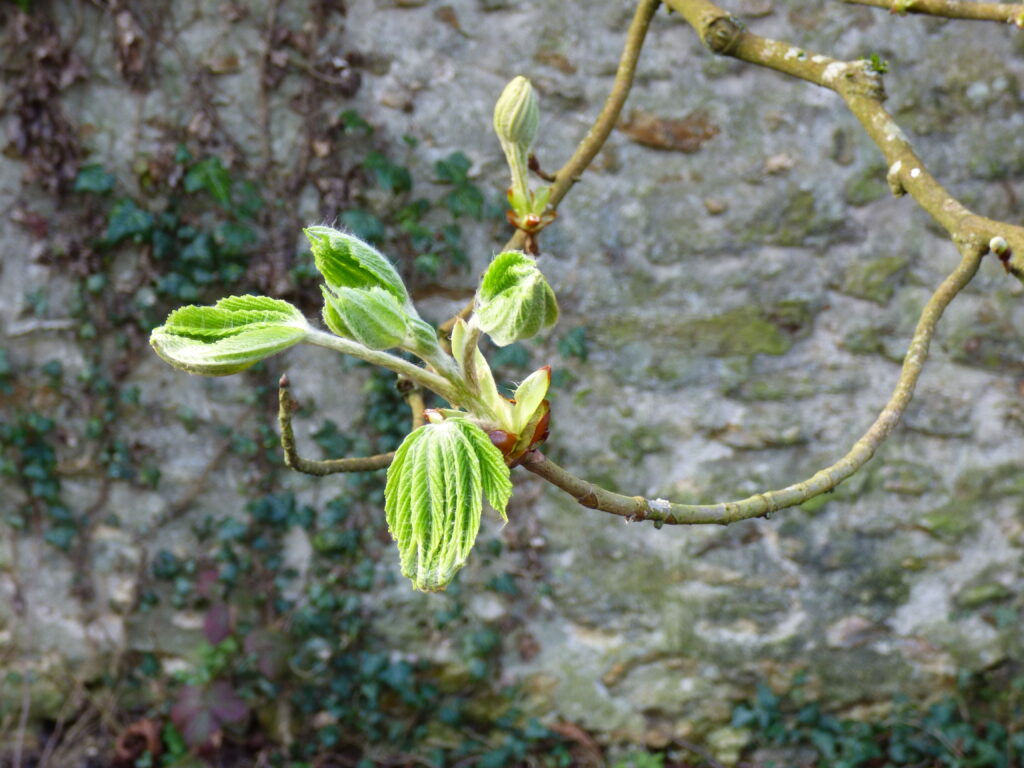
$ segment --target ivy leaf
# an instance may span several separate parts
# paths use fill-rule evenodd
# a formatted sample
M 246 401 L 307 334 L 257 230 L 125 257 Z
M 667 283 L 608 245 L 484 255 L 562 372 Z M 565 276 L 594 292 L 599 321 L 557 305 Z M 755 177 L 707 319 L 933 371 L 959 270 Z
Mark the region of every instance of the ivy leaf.
M 466 560 L 478 534 L 482 510 L 482 494 L 505 519 L 505 508 L 511 492 L 509 472 L 502 455 L 483 430 L 463 418 L 450 418 L 438 423 L 426 424 L 408 435 L 400 446 L 388 471 L 385 492 L 385 510 L 389 529 L 398 546 L 403 574 L 412 580 L 414 588 L 424 591 L 442 591 Z
M 131 200 L 125 199 L 115 204 L 109 216 L 107 231 L 105 237 L 107 244 L 113 245 L 128 237 L 134 237 L 137 241 L 141 241 L 152 232 L 154 223 L 153 216 L 148 211 L 138 208 Z
M 389 193 L 398 194 L 409 191 L 412 186 L 412 178 L 408 169 L 391 161 L 381 153 L 372 150 L 365 157 L 363 163 L 364 168 L 373 172 L 379 186 Z
M 300 312 L 287 302 L 269 298 L 249 295 L 222 299 L 213 306 L 185 306 L 171 313 L 164 325 L 154 329 L 149 340 L 157 354 L 171 365 L 187 372 L 213 376 L 228 375 L 242 371 L 262 359 L 285 349 L 302 340 L 310 328 Z
M 379 242 L 385 238 L 386 232 L 385 225 L 378 217 L 371 213 L 360 209 L 350 209 L 341 213 L 341 222 L 357 237 L 368 242 Z
M 104 193 L 110 191 L 115 183 L 115 177 L 109 173 L 99 164 L 91 164 L 80 167 L 74 183 L 74 190 L 80 192 Z
M 195 164 L 186 174 L 183 181 L 186 192 L 192 193 L 204 188 L 222 207 L 229 208 L 231 204 L 231 176 L 218 157 L 210 157 Z
M 434 169 L 439 182 L 458 185 L 467 181 L 471 163 L 468 157 L 463 152 L 455 152 L 443 159 L 435 162 Z

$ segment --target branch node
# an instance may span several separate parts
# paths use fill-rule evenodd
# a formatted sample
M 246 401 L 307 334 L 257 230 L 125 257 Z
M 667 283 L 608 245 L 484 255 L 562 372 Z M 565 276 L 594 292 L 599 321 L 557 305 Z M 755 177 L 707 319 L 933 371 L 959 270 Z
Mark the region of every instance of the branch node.
M 906 190 L 902 183 L 900 176 L 902 165 L 902 161 L 898 160 L 889 167 L 886 177 L 890 190 L 895 197 L 900 197 L 906 195 Z
M 868 60 L 861 60 L 847 63 L 840 74 L 841 80 L 835 86 L 837 91 L 844 95 L 858 96 L 872 99 L 883 103 L 887 98 L 882 75 Z
M 704 44 L 713 52 L 720 55 L 728 55 L 735 47 L 739 41 L 744 31 L 742 23 L 737 19 L 729 15 L 722 15 L 713 19 L 707 24 L 703 37 Z

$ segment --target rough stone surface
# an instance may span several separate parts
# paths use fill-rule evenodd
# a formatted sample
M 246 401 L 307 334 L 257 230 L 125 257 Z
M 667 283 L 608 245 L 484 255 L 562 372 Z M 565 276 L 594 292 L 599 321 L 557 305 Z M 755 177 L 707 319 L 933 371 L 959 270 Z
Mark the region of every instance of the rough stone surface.
M 658 151 L 616 131 L 543 236 L 543 265 L 562 303 L 560 329 L 529 346 L 532 360 L 572 370 L 573 379 L 554 392 L 550 454 L 560 463 L 613 489 L 686 501 L 734 499 L 801 479 L 844 453 L 886 401 L 921 304 L 957 261 L 956 251 L 911 200 L 887 195 L 878 153 L 832 93 L 708 54 L 679 19 L 660 11 L 652 27 L 629 106 L 669 120 L 700 112 L 716 132 L 691 153 Z M 1024 292 L 987 258 L 976 281 L 947 312 L 908 419 L 862 473 L 819 502 L 727 528 L 655 528 L 588 511 L 522 472 L 510 515 L 535 519 L 540 569 L 516 613 L 537 649 L 525 659 L 511 634 L 504 649 L 504 678 L 522 683 L 530 712 L 572 720 L 608 739 L 642 743 L 703 732 L 724 756 L 734 755 L 744 736 L 727 726 L 730 702 L 750 694 L 755 681 L 805 669 L 834 706 L 886 699 L 898 690 L 924 697 L 950 683 L 959 668 L 980 669 L 1020 655 L 1019 620 L 995 622 L 992 607 L 1022 605 Z M 473 178 L 495 198 L 506 182 L 499 148 L 489 133 L 491 104 L 507 79 L 522 72 L 536 82 L 544 112 L 537 154 L 545 168 L 556 168 L 585 134 L 611 83 L 631 5 L 626 2 L 449 0 L 458 27 L 439 18 L 433 4 L 351 0 L 322 45 L 364 54 L 363 89 L 330 109 L 358 109 L 384 136 L 417 138 L 406 162 L 425 180 L 435 160 L 459 149 L 471 159 Z M 194 618 L 163 610 L 126 619 L 136 573 L 157 550 L 189 551 L 189 518 L 240 514 L 246 466 L 229 459 L 200 488 L 184 519 L 164 519 L 215 457 L 222 438 L 208 426 L 271 418 L 230 381 L 193 379 L 147 357 L 129 375 L 145 406 L 128 425 L 157 457 L 163 475 L 159 492 L 114 483 L 103 508 L 121 523 L 94 530 L 92 600 L 75 597 L 72 562 L 28 532 L 5 528 L 0 558 L 0 650 L 21 654 L 40 677 L 38 709 L 53 715 L 49 671 L 71 662 L 79 669 L 125 649 L 187 655 L 198 634 Z M 983 214 L 1015 220 L 1024 164 L 1023 53 L 1012 28 L 897 17 L 864 8 L 797 0 L 767 3 L 750 28 L 846 59 L 877 52 L 890 61 L 889 106 L 942 183 Z M 166 3 L 164 24 L 176 45 L 156 51 L 146 85 L 136 88 L 116 71 L 111 22 L 92 4 L 57 3 L 89 72 L 60 97 L 88 155 L 129 185 L 138 183 L 140 165 L 210 118 L 242 165 L 269 161 L 269 173 L 283 173 L 307 139 L 303 104 L 292 100 L 303 72 L 293 69 L 269 96 L 269 146 L 259 131 L 262 1 L 236 19 L 210 2 Z M 69 279 L 34 260 L 41 242 L 7 214 L 1 220 L 0 334 L 13 362 L 28 369 L 60 357 L 70 379 L 82 371 L 74 334 L 33 317 L 25 297 L 43 287 L 50 293 L 47 321 L 61 321 Z M 297 394 L 344 427 L 359 409 L 361 372 L 343 373 L 321 349 L 287 352 Z M 51 198 L 14 157 L 0 156 L 0 210 L 26 209 L 60 221 Z M 402 588 L 381 597 L 394 645 L 412 644 L 431 599 Z M 425 300 L 425 313 L 440 320 L 458 306 L 503 235 L 483 227 L 469 233 L 473 270 L 456 279 L 458 296 Z M 328 218 L 318 188 L 308 183 L 283 204 L 310 222 Z M 586 362 L 560 359 L 556 341 L 576 326 L 585 329 L 590 352 Z M 65 493 L 91 499 L 104 492 L 101 474 L 85 472 L 65 479 Z M 329 498 L 341 484 L 295 476 L 291 487 L 311 501 Z M 509 610 L 489 595 L 472 599 L 472 612 L 492 621 Z M 298 30 L 308 13 L 304 3 L 282 2 L 279 13 Z M 0 478 L 2 506 L 26 503 L 17 482 Z M 463 576 L 465 590 L 478 588 L 488 573 L 472 559 Z M 202 71 L 208 111 L 196 112 L 191 77 Z M 293 538 L 288 555 L 299 569 L 310 542 Z

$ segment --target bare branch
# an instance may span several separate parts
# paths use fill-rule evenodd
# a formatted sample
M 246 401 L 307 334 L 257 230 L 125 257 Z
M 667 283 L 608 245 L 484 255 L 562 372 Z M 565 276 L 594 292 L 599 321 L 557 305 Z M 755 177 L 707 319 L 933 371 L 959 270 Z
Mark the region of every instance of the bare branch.
M 549 205 L 554 210 L 570 189 L 578 180 L 603 146 L 618 120 L 619 115 L 632 87 L 637 63 L 649 26 L 660 0 L 640 0 L 627 33 L 626 43 L 622 52 L 612 88 L 597 119 L 566 164 L 556 172 Z
M 881 77 L 867 61 L 842 61 L 801 49 L 784 42 L 761 37 L 746 30 L 736 19 L 709 0 L 665 0 L 666 4 L 679 13 L 695 30 L 710 50 L 803 79 L 838 93 L 882 152 L 890 166 L 888 177 L 890 185 L 897 196 L 907 193 L 958 241 L 976 239 L 988 243 L 995 237 L 1003 237 L 1008 247 L 1000 257 L 1006 270 L 1024 282 L 1024 228 L 977 215 L 961 204 L 931 175 L 915 152 L 906 136 L 883 106 L 885 95 Z
M 536 451 L 526 456 L 522 466 L 572 495 L 581 505 L 625 517 L 630 520 L 652 520 L 659 528 L 661 524 L 728 524 L 742 520 L 766 516 L 777 510 L 797 505 L 833 489 L 861 468 L 874 454 L 899 421 L 912 396 L 923 367 L 938 320 L 950 302 L 974 276 L 987 249 L 987 244 L 974 241 L 960 245 L 963 257 L 959 265 L 943 282 L 924 307 L 904 360 L 900 376 L 891 398 L 871 426 L 843 458 L 804 481 L 780 489 L 757 494 L 742 500 L 711 505 L 688 505 L 671 503 L 667 500 L 617 494 L 574 476 Z
M 1018 3 L 978 2 L 970 2 L 963 0 L 843 0 L 843 2 L 885 9 L 896 14 L 916 14 L 929 15 L 955 19 L 990 21 L 1015 24 L 1019 28 L 1024 26 L 1024 8 Z
M 298 455 L 292 424 L 292 413 L 297 408 L 297 404 L 290 394 L 290 384 L 287 375 L 282 375 L 279 385 L 279 413 L 278 417 L 285 463 L 289 467 L 303 473 L 318 476 L 347 472 L 369 471 L 386 468 L 391 463 L 395 452 L 391 452 L 365 457 L 354 457 L 319 461 L 304 458 Z M 424 423 L 424 403 L 422 391 L 415 383 L 400 376 L 397 386 L 412 410 L 412 429 L 416 429 Z

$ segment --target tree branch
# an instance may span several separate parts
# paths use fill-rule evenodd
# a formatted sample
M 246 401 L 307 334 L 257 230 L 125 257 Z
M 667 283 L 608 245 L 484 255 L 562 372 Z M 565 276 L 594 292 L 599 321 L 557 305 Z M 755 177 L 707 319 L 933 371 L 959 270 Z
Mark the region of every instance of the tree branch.
M 389 466 L 394 456 L 394 451 L 367 457 L 354 457 L 319 461 L 304 458 L 298 455 L 292 424 L 292 414 L 299 404 L 290 396 L 290 384 L 287 375 L 282 375 L 279 385 L 279 412 L 278 417 L 285 463 L 289 468 L 315 476 L 323 476 L 336 473 L 378 470 Z M 397 384 L 398 389 L 412 409 L 412 430 L 424 424 L 424 403 L 422 391 L 418 385 L 404 377 L 399 377 Z
M 1018 3 L 980 2 L 968 2 L 964 0 L 841 0 L 849 4 L 863 5 L 885 9 L 897 14 L 921 14 L 956 19 L 991 21 L 1014 24 L 1019 28 L 1024 27 L 1024 8 Z
M 612 88 L 601 111 L 589 131 L 565 165 L 556 172 L 549 203 L 550 208 L 555 209 L 571 188 L 579 179 L 601 149 L 614 128 L 631 88 L 635 76 L 636 66 L 650 23 L 661 0 L 640 0 L 627 33 L 626 41 L 615 76 Z
M 890 399 L 872 425 L 843 458 L 804 481 L 780 489 L 757 494 L 742 500 L 711 505 L 689 505 L 672 503 L 666 500 L 616 494 L 575 476 L 535 451 L 525 457 L 522 466 L 573 496 L 583 506 L 622 516 L 632 521 L 652 520 L 658 528 L 663 524 L 727 524 L 747 519 L 767 516 L 777 510 L 797 505 L 833 489 L 861 468 L 874 454 L 899 421 L 912 396 L 923 367 L 938 320 L 949 303 L 974 276 L 988 245 L 975 239 L 960 245 L 963 257 L 959 265 L 943 282 L 924 307 L 904 360 L 900 376 Z
M 548 207 L 555 212 L 559 204 L 571 188 L 575 184 L 603 146 L 614 127 L 632 86 L 639 56 L 651 21 L 661 0 L 640 0 L 627 33 L 626 41 L 611 90 L 600 112 L 586 135 L 570 158 L 555 174 Z M 455 315 L 439 327 L 443 335 L 449 334 L 459 318 L 467 319 L 474 308 L 471 300 Z M 522 250 L 526 241 L 526 232 L 518 229 L 501 250 Z
M 958 202 L 928 171 L 903 132 L 883 106 L 885 96 L 881 75 L 866 61 L 842 61 L 800 49 L 783 42 L 758 36 L 746 30 L 736 19 L 709 0 L 665 0 L 666 4 L 679 13 L 695 30 L 710 50 L 793 76 L 832 90 L 841 96 L 890 164 L 888 179 L 895 196 L 907 193 L 957 240 L 978 239 L 987 243 L 1001 236 L 1009 247 L 999 257 L 1007 270 L 1024 283 L 1024 228 L 977 215 Z

